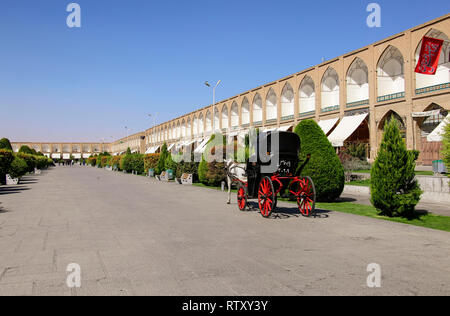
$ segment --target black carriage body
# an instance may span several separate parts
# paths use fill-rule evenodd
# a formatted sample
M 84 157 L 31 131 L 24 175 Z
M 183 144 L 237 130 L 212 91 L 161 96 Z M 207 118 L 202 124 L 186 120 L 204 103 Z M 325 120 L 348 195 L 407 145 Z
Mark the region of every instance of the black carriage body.
M 297 134 L 290 132 L 272 132 L 267 133 L 262 133 L 258 135 L 258 138 L 256 151 L 247 162 L 248 190 L 248 194 L 249 198 L 258 198 L 258 188 L 262 178 L 266 176 L 273 177 L 271 176 L 277 175 L 284 186 L 287 186 L 289 182 L 289 177 L 294 177 L 299 163 L 300 140 Z M 259 154 L 260 150 L 259 146 L 266 146 L 265 151 L 268 155 L 262 158 Z M 269 167 L 273 161 L 276 164 L 274 169 L 269 172 L 264 172 L 263 167 Z M 278 136 L 279 144 L 278 148 L 272 148 L 272 139 L 274 139 Z M 277 182 L 273 184 L 277 187 Z M 286 180 L 282 178 L 286 176 Z

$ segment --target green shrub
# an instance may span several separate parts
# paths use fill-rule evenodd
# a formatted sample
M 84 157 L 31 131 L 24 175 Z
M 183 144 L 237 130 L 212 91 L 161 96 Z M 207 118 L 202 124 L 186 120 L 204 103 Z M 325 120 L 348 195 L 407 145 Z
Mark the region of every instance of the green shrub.
M 191 161 L 189 162 L 181 161 L 181 162 L 177 164 L 177 168 L 175 173 L 177 178 L 181 178 L 181 177 L 184 173 L 193 175 L 193 181 L 196 182 L 198 178 L 198 173 L 199 163 L 195 162 L 194 161 L 194 155 L 192 152 L 191 157 Z
M 207 180 L 208 164 L 206 160 L 202 157 L 202 159 L 198 166 L 198 178 L 200 183 L 206 184 L 208 183 Z
M 5 149 L 0 149 L 0 183 L 5 184 L 6 180 L 5 176 L 8 172 L 10 166 L 14 159 L 13 152 L 9 150 Z
M 8 172 L 12 178 L 19 178 L 23 176 L 27 173 L 28 167 L 26 161 L 18 156 L 15 156 L 11 164 Z
M 334 201 L 342 194 L 345 183 L 344 169 L 334 149 L 324 133 L 317 123 L 312 120 L 306 120 L 299 123 L 295 129 L 295 133 L 299 135 L 301 142 L 301 146 L 300 161 L 305 161 L 308 154 L 312 154 L 309 162 L 302 171 L 301 176 L 307 176 L 311 177 L 315 185 L 317 197 L 317 201 L 324 202 Z
M 444 162 L 446 165 L 448 170 L 450 171 L 450 122 L 447 121 L 446 127 L 445 128 L 445 132 L 443 136 L 443 147 L 442 154 Z M 450 177 L 450 172 L 449 175 Z
M 416 151 L 408 151 L 400 133 L 399 123 L 396 119 L 392 118 L 386 125 L 381 145 L 376 159 L 371 170 L 371 201 L 374 207 L 383 215 L 392 217 L 399 216 L 407 217 L 413 215 L 416 206 L 420 200 L 422 192 L 415 177 L 415 162 L 420 154 Z
M 160 154 L 146 154 L 144 158 L 144 165 L 145 173 L 148 173 L 149 169 L 151 169 L 155 170 L 157 166 Z
M 36 153 L 35 151 L 33 154 L 33 150 L 29 147 L 25 145 L 24 145 L 22 146 L 21 146 L 18 152 L 20 153 L 32 155 Z
M 88 158 L 87 161 L 88 165 L 92 166 L 92 167 L 96 166 L 97 161 L 97 157 L 93 156 L 92 156 Z
M 120 164 L 122 156 L 112 156 L 109 163 L 110 163 L 110 166 L 119 170 L 121 170 L 121 168 Z
M 177 168 L 177 163 L 174 162 L 172 158 L 172 154 L 169 152 L 166 158 L 165 163 L 165 170 L 169 170 L 169 169 L 175 172 Z
M 126 154 L 122 156 L 120 162 L 120 169 L 125 171 L 126 172 L 130 172 L 133 170 L 132 167 L 132 155 L 130 154 Z
M 2 138 L 0 141 L 0 149 L 6 149 L 12 151 L 13 151 L 10 141 L 6 138 Z
M 131 155 L 131 169 L 139 174 L 143 174 L 145 170 L 144 165 L 144 155 L 142 154 L 137 154 L 137 153 Z
M 207 163 L 207 171 L 205 176 L 206 180 L 206 184 L 210 186 L 218 186 L 222 183 L 221 182 L 225 180 L 226 176 L 224 167 L 225 167 L 224 163 L 218 162 L 210 162 L 212 163 Z
M 18 151 L 20 152 L 16 155 L 19 157 L 25 160 L 25 161 L 27 165 L 27 172 L 34 172 L 34 169 L 37 167 L 36 160 L 35 156 L 34 156 L 30 154 L 26 154 L 22 152 Z

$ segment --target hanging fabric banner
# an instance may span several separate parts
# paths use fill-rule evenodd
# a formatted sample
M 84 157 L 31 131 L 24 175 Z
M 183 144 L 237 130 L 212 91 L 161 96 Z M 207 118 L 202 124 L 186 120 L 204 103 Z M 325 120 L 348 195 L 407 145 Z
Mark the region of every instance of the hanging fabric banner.
M 421 50 L 418 63 L 415 70 L 416 73 L 424 74 L 429 75 L 435 75 L 437 70 L 439 60 L 444 40 L 442 40 L 428 37 L 423 37 Z

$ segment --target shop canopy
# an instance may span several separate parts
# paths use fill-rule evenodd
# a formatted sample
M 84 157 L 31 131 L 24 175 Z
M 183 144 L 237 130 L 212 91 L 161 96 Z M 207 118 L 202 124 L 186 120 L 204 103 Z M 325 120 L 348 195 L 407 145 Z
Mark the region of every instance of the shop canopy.
M 369 114 L 363 114 L 359 115 L 344 117 L 336 128 L 328 137 L 329 141 L 332 143 L 333 147 L 343 147 L 344 143 L 359 127 Z
M 169 146 L 167 149 L 169 152 L 175 145 L 175 143 L 173 143 L 170 145 Z
M 51 157 L 53 159 L 60 159 L 61 158 L 61 154 L 52 154 Z
M 340 119 L 336 118 L 335 119 L 325 120 L 320 120 L 318 124 L 324 132 L 326 136 L 331 131 L 338 121 Z
M 450 124 L 450 113 L 445 120 L 441 122 L 437 128 L 431 133 L 427 136 L 427 141 L 430 142 L 440 142 L 443 140 L 443 136 L 445 133 L 445 128 L 446 124 Z
M 74 153 L 73 155 L 74 159 L 81 159 L 81 153 Z

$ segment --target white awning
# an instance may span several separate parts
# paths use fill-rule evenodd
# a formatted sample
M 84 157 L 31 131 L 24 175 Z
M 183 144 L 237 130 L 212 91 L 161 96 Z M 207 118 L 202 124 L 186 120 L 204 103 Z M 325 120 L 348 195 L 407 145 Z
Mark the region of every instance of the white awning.
M 45 157 L 50 158 L 51 155 L 49 153 L 45 153 L 44 156 L 47 156 Z
M 74 153 L 73 155 L 74 159 L 81 159 L 81 154 L 79 153 Z
M 137 150 L 132 150 L 131 153 L 137 153 L 139 151 Z
M 261 132 L 265 133 L 272 132 L 276 131 L 277 129 L 276 127 L 272 127 L 270 128 L 265 128 L 260 131 Z
M 195 140 L 192 140 L 184 142 L 183 146 L 189 146 L 193 144 L 194 142 L 195 144 Z
M 86 159 L 90 157 L 91 155 L 92 154 L 85 153 L 82 155 L 84 159 Z
M 153 152 L 152 151 L 154 147 L 151 147 L 147 149 L 145 153 L 145 154 L 149 154 Z
M 413 118 L 420 118 L 432 116 L 436 116 L 439 115 L 441 110 L 432 110 L 434 111 L 420 112 L 413 112 L 412 115 Z
M 329 141 L 332 143 L 333 147 L 343 147 L 344 143 L 356 130 L 361 124 L 368 115 L 369 114 L 363 114 L 359 115 L 344 117 L 336 128 L 328 137 Z
M 61 154 L 52 154 L 51 157 L 53 159 L 60 159 L 61 158 Z
M 167 149 L 169 152 L 175 145 L 175 143 L 174 143 L 170 145 L 169 146 Z
M 207 144 L 209 140 L 210 139 L 205 139 L 194 151 L 194 153 L 203 153 Z
M 330 132 L 339 120 L 338 118 L 334 118 L 336 119 L 324 120 L 320 120 L 318 124 L 324 132 L 326 136 L 329 132 Z
M 293 125 L 286 125 L 288 126 L 283 126 L 278 128 L 277 131 L 285 132 L 289 130 L 292 126 Z
M 431 133 L 428 135 L 427 140 L 429 142 L 441 142 L 443 139 L 443 135 L 445 134 L 445 130 L 446 124 L 450 124 L 450 114 L 449 114 L 444 121 L 440 123 L 438 127 Z

